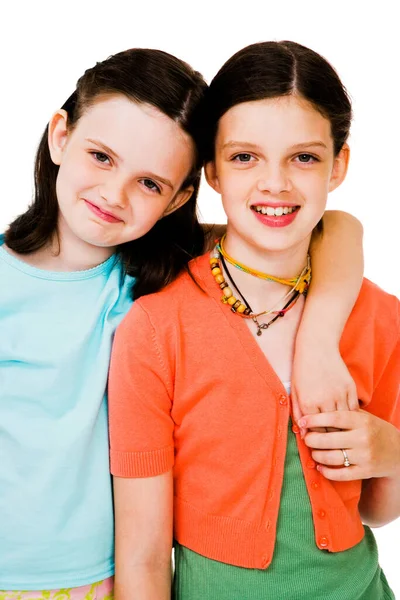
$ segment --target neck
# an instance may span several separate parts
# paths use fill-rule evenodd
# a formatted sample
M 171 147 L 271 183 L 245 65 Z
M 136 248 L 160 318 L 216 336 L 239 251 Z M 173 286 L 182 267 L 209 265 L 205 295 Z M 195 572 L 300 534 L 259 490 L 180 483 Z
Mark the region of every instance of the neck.
M 86 242 L 76 236 L 60 217 L 57 234 L 47 245 L 28 255 L 18 256 L 18 258 L 37 268 L 50 271 L 67 272 L 71 272 L 87 270 L 97 266 L 109 258 L 114 253 L 115 248 L 96 246 Z
M 257 245 L 251 240 L 245 240 L 229 228 L 224 244 L 225 251 L 235 260 L 251 268 L 276 277 L 288 279 L 298 276 L 306 265 L 309 243 L 309 238 L 296 246 L 281 250 L 266 250 Z M 245 272 L 227 263 L 228 269 L 239 289 L 247 299 L 255 312 L 259 312 L 278 301 L 292 288 L 282 284 L 261 279 Z

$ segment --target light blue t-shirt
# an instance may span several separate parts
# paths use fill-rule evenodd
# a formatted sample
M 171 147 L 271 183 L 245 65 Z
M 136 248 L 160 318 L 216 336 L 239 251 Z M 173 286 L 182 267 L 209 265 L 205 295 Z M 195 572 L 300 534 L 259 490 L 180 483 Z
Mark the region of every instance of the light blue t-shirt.
M 4 247 L 4 238 L 0 235 L 0 589 L 37 590 L 82 586 L 108 577 L 114 572 L 112 489 L 109 471 L 106 385 L 112 339 L 116 327 L 131 306 L 132 277 L 123 278 L 121 266 L 115 256 L 93 269 L 70 273 L 39 270 L 11 256 Z

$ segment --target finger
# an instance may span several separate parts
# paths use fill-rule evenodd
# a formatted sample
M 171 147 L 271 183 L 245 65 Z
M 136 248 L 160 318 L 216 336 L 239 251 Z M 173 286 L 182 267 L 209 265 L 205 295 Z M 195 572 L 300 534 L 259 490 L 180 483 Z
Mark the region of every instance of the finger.
M 316 427 L 333 427 L 337 429 L 351 429 L 360 424 L 360 419 L 361 411 L 350 411 L 333 411 L 307 415 L 301 418 L 299 422 L 299 426 L 308 428 L 308 429 Z
M 322 465 L 340 467 L 344 466 L 344 456 L 342 450 L 313 450 L 311 454 L 314 461 Z M 345 450 L 350 463 L 352 465 L 356 464 L 354 457 L 354 450 Z
M 348 405 L 348 399 L 347 390 L 344 390 L 343 393 L 337 395 L 336 400 L 336 410 L 339 411 L 345 411 L 350 410 L 349 406 Z
M 316 450 L 320 449 L 323 450 L 336 450 L 338 449 L 352 447 L 354 442 L 354 436 L 351 432 L 345 431 L 334 431 L 332 432 L 319 433 L 313 432 L 308 432 L 304 439 L 305 444 L 309 447 Z
M 292 389 L 291 394 L 291 400 L 293 416 L 295 423 L 297 423 L 303 415 L 302 411 L 301 411 L 299 403 L 297 394 L 295 390 L 296 389 Z
M 293 416 L 294 423 L 297 424 L 303 415 L 302 411 L 301 411 L 296 391 L 293 388 L 291 395 L 292 408 Z M 303 440 L 307 432 L 307 428 L 300 427 L 300 435 Z
M 317 401 L 305 403 L 304 402 L 305 406 L 301 406 L 301 408 L 303 415 L 308 414 L 317 414 L 322 411 L 326 411 L 331 412 L 336 410 L 335 402 L 333 402 L 328 405 L 322 401 Z M 307 430 L 322 433 L 326 432 L 328 428 L 322 427 L 303 427 L 300 425 L 301 430 L 303 433 L 301 437 L 304 439 Z
M 350 385 L 348 390 L 347 399 L 347 403 L 350 411 L 351 410 L 358 410 L 360 407 L 360 405 L 358 397 L 357 388 L 354 382 L 354 380 Z
M 317 470 L 327 479 L 334 481 L 350 481 L 363 479 L 364 475 L 361 469 L 357 466 L 353 466 L 340 468 L 330 467 L 322 465 L 318 465 Z

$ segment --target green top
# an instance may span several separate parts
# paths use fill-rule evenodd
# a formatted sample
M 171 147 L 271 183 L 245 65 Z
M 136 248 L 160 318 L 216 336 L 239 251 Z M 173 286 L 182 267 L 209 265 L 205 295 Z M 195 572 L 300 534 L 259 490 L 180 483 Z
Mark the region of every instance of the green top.
M 174 600 L 394 600 L 394 596 L 378 563 L 378 554 L 375 539 L 370 529 L 365 527 L 365 538 L 353 548 L 339 553 L 332 553 L 318 549 L 315 543 L 313 523 L 310 503 L 303 475 L 295 436 L 289 426 L 284 476 L 274 555 L 271 564 L 267 570 L 248 569 L 227 564 L 204 557 L 176 543 L 175 556 Z

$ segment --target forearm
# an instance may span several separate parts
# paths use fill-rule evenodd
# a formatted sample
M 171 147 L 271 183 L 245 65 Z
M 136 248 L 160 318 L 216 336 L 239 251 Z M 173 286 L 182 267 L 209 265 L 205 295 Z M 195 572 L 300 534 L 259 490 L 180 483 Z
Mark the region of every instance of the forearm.
M 392 478 L 381 478 L 365 480 L 363 483 L 363 488 L 359 508 L 360 514 L 364 523 L 372 527 L 379 527 L 389 523 L 396 519 L 400 516 L 400 473 Z
M 170 600 L 171 596 L 171 562 L 167 564 L 139 565 L 120 565 L 115 578 L 115 585 L 114 596 L 115 600 Z
M 351 215 L 340 211 L 327 211 L 324 216 L 323 223 L 323 232 L 314 234 L 310 248 L 312 264 L 312 281 L 308 294 L 304 312 L 298 334 L 298 341 L 311 336 L 318 336 L 327 344 L 338 345 L 343 329 L 358 296 L 362 282 L 364 264 L 362 244 L 363 229 L 359 221 Z
M 171 600 L 171 571 L 173 492 L 172 471 L 154 477 L 133 479 L 114 477 L 115 529 L 116 533 L 115 554 L 115 600 Z

